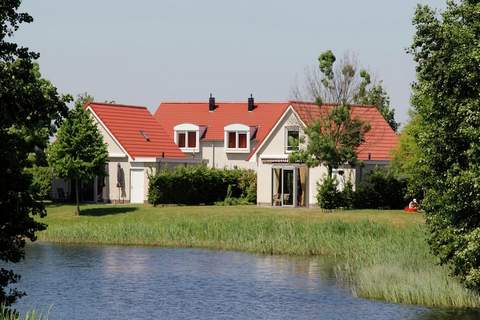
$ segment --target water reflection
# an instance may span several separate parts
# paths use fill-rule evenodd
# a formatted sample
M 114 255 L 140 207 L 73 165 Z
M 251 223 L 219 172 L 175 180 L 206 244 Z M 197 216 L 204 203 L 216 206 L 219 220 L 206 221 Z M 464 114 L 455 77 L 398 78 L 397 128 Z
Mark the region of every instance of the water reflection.
M 399 305 L 354 298 L 348 289 L 337 286 L 333 262 L 326 259 L 313 259 L 255 255 L 233 252 L 222 252 L 205 250 L 99 246 L 71 246 L 47 244 L 38 244 L 28 247 L 27 260 L 15 267 L 23 276 L 20 286 L 30 294 L 16 306 L 21 310 L 27 310 L 33 306 L 48 306 L 53 304 L 52 319 L 282 319 L 414 319 L 418 320 L 449 319 L 480 319 L 480 314 L 475 312 L 454 313 L 413 306 Z

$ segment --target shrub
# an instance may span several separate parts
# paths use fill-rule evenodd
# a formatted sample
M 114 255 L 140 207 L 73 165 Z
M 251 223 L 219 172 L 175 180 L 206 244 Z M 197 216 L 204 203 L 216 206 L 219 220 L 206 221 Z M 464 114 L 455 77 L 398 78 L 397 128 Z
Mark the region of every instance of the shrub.
M 178 166 L 173 169 L 164 168 L 160 170 L 155 174 L 149 177 L 149 202 L 154 205 L 163 204 L 185 204 L 189 205 L 198 204 L 213 204 L 220 201 L 224 201 L 227 196 L 227 192 L 229 189 L 229 198 L 238 198 L 245 199 L 246 202 L 256 202 L 256 174 L 252 170 L 236 169 L 220 169 L 210 168 L 203 166 Z
M 342 206 L 343 203 L 342 198 L 342 193 L 336 189 L 338 185 L 335 177 L 327 176 L 321 183 L 317 181 L 317 201 L 319 206 L 324 209 L 334 209 Z
M 31 176 L 30 191 L 34 196 L 38 200 L 45 200 L 49 199 L 51 194 L 52 188 L 52 172 L 50 167 L 33 166 L 25 169 L 25 172 Z
M 400 209 L 405 206 L 405 195 L 407 191 L 407 185 L 406 180 L 395 177 L 388 169 L 383 168 L 379 168 L 371 171 L 366 177 L 357 187 L 353 201 L 353 206 L 356 208 L 379 208 Z

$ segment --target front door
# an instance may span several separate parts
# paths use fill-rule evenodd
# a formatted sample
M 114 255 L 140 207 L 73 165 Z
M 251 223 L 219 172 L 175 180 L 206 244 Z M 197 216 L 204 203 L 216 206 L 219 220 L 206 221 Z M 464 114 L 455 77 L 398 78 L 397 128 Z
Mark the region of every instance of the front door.
M 130 187 L 130 202 L 133 203 L 144 203 L 144 169 L 132 168 L 130 172 L 131 172 Z

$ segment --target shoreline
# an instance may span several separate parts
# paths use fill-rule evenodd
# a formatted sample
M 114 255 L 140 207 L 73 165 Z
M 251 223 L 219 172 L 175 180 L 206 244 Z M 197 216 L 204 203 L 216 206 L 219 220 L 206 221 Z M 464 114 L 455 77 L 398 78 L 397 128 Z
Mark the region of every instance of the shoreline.
M 457 281 L 449 277 L 445 268 L 435 265 L 435 259 L 430 255 L 424 236 L 423 216 L 417 215 L 405 215 L 401 211 L 361 210 L 343 211 L 335 213 L 320 213 L 313 209 L 306 210 L 261 208 L 252 206 L 226 207 L 207 206 L 189 207 L 109 206 L 89 205 L 83 207 L 85 215 L 75 216 L 70 206 L 49 206 L 47 219 L 41 219 L 49 225 L 46 231 L 39 233 L 37 241 L 77 245 L 101 245 L 157 247 L 177 249 L 200 249 L 243 252 L 252 254 L 273 255 L 313 258 L 322 256 L 339 262 L 336 268 L 342 282 L 346 283 L 358 297 L 407 304 L 454 309 L 480 308 L 480 297 L 461 287 Z

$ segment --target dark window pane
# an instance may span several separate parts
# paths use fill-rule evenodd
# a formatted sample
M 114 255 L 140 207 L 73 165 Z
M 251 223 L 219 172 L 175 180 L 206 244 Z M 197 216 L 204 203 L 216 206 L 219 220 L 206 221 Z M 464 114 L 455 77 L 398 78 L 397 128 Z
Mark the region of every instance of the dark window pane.
M 247 148 L 247 134 L 245 133 L 239 133 L 238 136 L 239 140 L 239 144 L 238 148 Z
M 236 133 L 234 132 L 229 132 L 228 135 L 228 148 L 236 148 Z
M 178 146 L 181 148 L 185 147 L 185 133 L 178 133 Z
M 188 134 L 188 147 L 191 148 L 195 148 L 196 146 L 196 132 L 194 131 L 189 131 Z
M 298 149 L 299 137 L 299 131 L 293 130 L 289 130 L 287 133 L 287 150 L 296 150 Z

